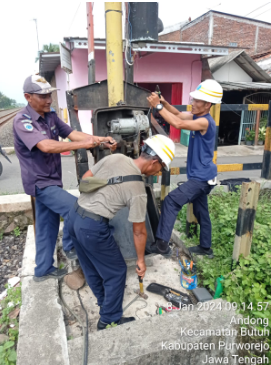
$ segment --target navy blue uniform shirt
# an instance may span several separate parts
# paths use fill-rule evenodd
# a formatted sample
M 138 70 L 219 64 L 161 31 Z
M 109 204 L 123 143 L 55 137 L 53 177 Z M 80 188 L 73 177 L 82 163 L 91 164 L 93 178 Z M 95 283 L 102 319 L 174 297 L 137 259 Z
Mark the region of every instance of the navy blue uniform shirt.
M 25 193 L 29 195 L 35 196 L 35 185 L 41 189 L 53 185 L 62 186 L 61 158 L 59 153 L 44 153 L 36 147 L 37 143 L 46 139 L 51 139 L 57 141 L 59 136 L 65 139 L 73 130 L 67 124 L 60 120 L 55 112 L 45 113 L 45 119 L 28 105 L 15 116 L 13 124 L 14 143 L 16 154 L 19 160 L 21 169 L 21 174 Z
M 217 176 L 217 166 L 212 162 L 213 158 L 215 142 L 216 130 L 216 125 L 213 119 L 210 114 L 203 115 L 205 116 L 198 117 L 194 115 L 193 120 L 200 118 L 206 118 L 208 121 L 208 127 L 207 132 L 203 135 L 198 131 L 191 131 L 190 134 L 187 161 L 187 175 L 188 179 L 192 179 L 200 181 L 207 181 L 212 179 Z

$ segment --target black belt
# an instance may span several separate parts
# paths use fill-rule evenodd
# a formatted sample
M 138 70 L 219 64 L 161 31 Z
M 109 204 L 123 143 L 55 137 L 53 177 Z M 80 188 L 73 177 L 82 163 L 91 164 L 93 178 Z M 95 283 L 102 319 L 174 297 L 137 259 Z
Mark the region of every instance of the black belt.
M 75 202 L 74 208 L 75 210 L 82 218 L 87 217 L 92 219 L 96 221 L 101 221 L 101 220 L 105 223 L 109 223 L 109 219 L 96 214 L 88 211 L 79 206 L 77 202 Z

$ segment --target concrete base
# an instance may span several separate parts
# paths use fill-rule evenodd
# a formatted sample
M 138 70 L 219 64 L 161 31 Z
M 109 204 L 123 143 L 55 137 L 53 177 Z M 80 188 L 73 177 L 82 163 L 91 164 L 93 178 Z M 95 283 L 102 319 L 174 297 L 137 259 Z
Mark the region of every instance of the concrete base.
M 67 347 L 66 334 L 62 309 L 59 303 L 58 288 L 58 281 L 51 279 L 43 282 L 37 283 L 33 281 L 34 270 L 35 266 L 35 243 L 33 226 L 29 226 L 23 260 L 21 277 L 22 285 L 22 306 L 20 311 L 19 332 L 19 336 L 17 352 L 17 365 L 47 365 L 51 364 L 58 365 L 69 365 L 68 351 Z
M 99 316 L 96 300 L 88 285 L 79 291 L 89 318 L 89 349 L 88 364 L 95 365 L 105 364 L 154 365 L 162 365 L 166 364 L 175 365 L 196 365 L 206 362 L 207 356 L 218 357 L 227 356 L 232 364 L 231 354 L 239 354 L 235 348 L 226 351 L 218 346 L 220 340 L 228 344 L 237 343 L 241 341 L 250 342 L 246 337 L 240 338 L 237 331 L 240 327 L 230 323 L 233 316 L 238 317 L 232 309 L 220 309 L 217 305 L 221 300 L 214 301 L 214 308 L 200 308 L 194 305 L 191 309 L 166 313 L 160 316 L 156 315 L 156 304 L 167 306 L 167 301 L 161 296 L 147 292 L 146 287 L 153 281 L 185 292 L 180 283 L 180 268 L 177 258 L 166 259 L 159 255 L 150 255 L 146 257 L 147 271 L 144 281 L 145 292 L 150 297 L 145 301 L 136 301 L 125 311 L 124 316 L 136 316 L 136 322 L 97 332 L 96 327 Z M 80 326 L 71 315 L 67 314 L 64 321 L 63 311 L 59 303 L 58 282 L 52 279 L 39 283 L 33 281 L 35 246 L 33 227 L 29 226 L 28 234 L 23 261 L 22 280 L 22 306 L 20 316 L 19 338 L 17 354 L 18 356 L 17 365 L 77 365 L 82 362 L 83 340 Z M 130 260 L 126 262 L 128 267 L 125 293 L 123 306 L 125 307 L 135 296 L 134 290 L 138 290 L 139 286 L 135 270 L 136 260 Z M 71 290 L 63 283 L 63 296 L 66 302 L 77 314 L 85 324 L 85 318 L 75 291 Z M 182 244 L 177 232 L 173 232 L 180 254 L 185 253 L 185 249 Z M 215 330 L 236 330 L 230 334 L 217 334 Z M 194 348 L 199 343 L 207 345 L 203 350 Z M 192 334 L 188 334 L 186 330 L 192 330 Z M 188 351 L 187 345 L 194 347 Z M 203 332 L 197 334 L 198 329 Z M 243 351 L 242 356 L 247 354 Z
M 32 276 L 22 277 L 22 305 L 20 313 L 19 332 L 19 338 L 17 352 L 17 365 L 47 365 L 51 364 L 58 365 L 68 365 L 69 361 L 67 347 L 66 334 L 62 309 L 58 297 L 58 282 L 53 279 L 39 283 L 34 282 Z
M 31 204 L 30 196 L 25 194 L 17 194 L 15 195 L 0 195 L 0 232 L 9 233 L 18 227 L 22 230 L 26 229 L 28 226 L 33 224 L 33 216 Z M 79 197 L 79 190 L 69 190 L 68 192 L 73 195 Z
M 144 280 L 144 289 L 149 298 L 146 301 L 140 300 L 135 301 L 124 313 L 125 318 L 126 317 L 134 316 L 138 320 L 145 318 L 156 316 L 157 303 L 160 305 L 167 306 L 167 301 L 163 297 L 146 291 L 147 286 L 153 282 L 168 286 L 181 291 L 187 293 L 186 289 L 182 288 L 180 284 L 180 266 L 176 257 L 170 259 L 166 259 L 160 255 L 148 255 L 146 258 L 147 271 Z M 97 307 L 97 301 L 90 288 L 86 285 L 80 292 L 83 303 L 88 313 L 89 323 L 89 332 L 97 332 L 97 323 L 99 319 L 99 307 Z M 136 260 L 126 260 L 127 266 L 126 288 L 124 293 L 123 308 L 133 300 L 136 296 L 135 291 L 139 289 L 139 283 L 137 275 L 135 271 L 136 267 Z M 72 290 L 63 283 L 63 296 L 69 307 L 82 317 L 82 318 L 85 323 L 84 315 L 80 306 L 79 300 L 76 292 Z M 73 317 L 69 317 L 69 323 L 66 328 L 68 338 L 69 337 L 75 338 L 81 336 L 81 328 L 78 328 L 78 323 L 73 321 Z
M 199 310 L 197 307 L 192 311 L 176 311 L 173 313 L 166 313 L 162 315 L 146 318 L 114 328 L 101 331 L 94 334 L 89 334 L 89 348 L 88 365 L 93 365 L 108 364 L 113 365 L 117 364 L 142 365 L 163 365 L 167 364 L 174 365 L 196 365 L 204 363 L 211 363 L 205 358 L 212 357 L 228 357 L 230 365 L 233 361 L 232 354 L 238 354 L 238 351 L 234 350 L 226 351 L 219 347 L 219 341 L 224 341 L 228 345 L 240 342 L 240 339 L 237 334 L 229 335 L 217 335 L 214 331 L 221 330 L 238 331 L 238 328 L 230 324 L 232 317 L 236 315 L 233 310 L 220 312 L 220 310 L 206 311 Z M 83 347 L 83 340 L 81 337 L 76 339 L 68 341 L 70 365 L 77 365 L 81 363 Z M 195 346 L 200 343 L 207 345 L 207 349 L 203 350 L 191 349 L 188 352 L 186 346 Z M 192 336 L 187 333 L 187 329 L 192 331 Z M 222 300 L 214 300 L 215 305 Z M 197 335 L 198 330 L 202 330 L 202 334 Z M 247 355 L 243 351 L 242 356 Z M 208 332 L 213 329 L 213 333 Z M 179 348 L 184 345 L 183 349 Z

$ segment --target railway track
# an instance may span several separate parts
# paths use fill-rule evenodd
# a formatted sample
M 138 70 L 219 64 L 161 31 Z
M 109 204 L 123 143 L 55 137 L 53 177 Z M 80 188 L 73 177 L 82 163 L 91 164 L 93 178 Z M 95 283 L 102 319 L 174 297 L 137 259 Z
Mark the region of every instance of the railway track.
M 0 128 L 2 127 L 11 120 L 13 120 L 13 119 L 18 112 L 22 108 L 13 108 L 15 109 L 1 110 L 0 111 Z

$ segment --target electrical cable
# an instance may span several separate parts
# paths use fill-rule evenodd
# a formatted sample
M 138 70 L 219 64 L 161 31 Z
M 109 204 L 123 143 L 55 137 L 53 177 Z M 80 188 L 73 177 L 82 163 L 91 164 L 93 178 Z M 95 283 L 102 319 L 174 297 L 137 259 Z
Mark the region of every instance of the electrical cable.
M 83 304 L 79 291 L 81 289 L 77 289 L 77 295 L 80 302 L 81 306 L 85 313 L 86 317 L 86 325 L 83 329 L 84 336 L 84 340 L 83 353 L 84 353 L 83 360 L 83 365 L 87 365 L 88 363 L 88 315 L 86 310 Z
M 258 92 L 250 94 L 245 96 L 245 100 L 246 99 L 250 102 L 253 104 L 257 104 L 255 103 L 249 99 L 247 99 L 249 97 L 253 95 L 260 94 L 270 94 L 271 96 L 271 93 L 266 91 L 264 92 Z
M 81 1 L 78 6 L 72 21 L 70 26 L 68 30 L 68 32 L 69 32 L 74 21 L 78 11 L 81 4 Z
M 254 18 L 256 18 L 265 13 L 270 11 L 271 9 L 271 8 L 255 16 Z
M 140 301 L 144 302 L 145 305 L 142 307 L 136 309 L 135 314 L 138 319 L 140 319 L 140 317 L 138 317 L 137 313 L 138 311 L 143 309 L 147 307 L 148 304 L 147 301 L 142 298 L 138 299 L 138 301 Z
M 228 106 L 228 104 L 226 104 L 226 103 L 222 101 L 223 104 L 227 106 L 228 109 L 234 113 L 239 116 L 240 116 L 242 115 L 235 112 L 235 111 Z
M 137 315 L 137 311 L 138 311 L 147 307 L 148 304 L 146 300 L 140 297 L 139 293 L 135 298 L 124 307 L 123 312 L 124 313 L 134 302 L 139 301 L 144 302 L 145 304 L 145 306 L 140 308 L 137 308 L 135 312 L 135 316 L 136 315 L 138 319 L 140 319 Z
M 255 9 L 249 13 L 245 15 L 245 17 L 259 9 L 260 9 L 265 6 L 269 4 L 270 3 L 271 3 L 271 2 L 270 2 L 267 3 Z
M 81 327 L 83 332 L 84 339 L 83 346 L 83 352 L 82 363 L 83 365 L 87 365 L 88 353 L 88 318 L 87 313 L 82 303 L 79 293 L 80 287 L 77 291 L 77 294 L 81 305 L 86 314 L 86 327 L 85 327 L 80 319 L 76 314 L 68 305 L 64 299 L 62 291 L 62 286 L 63 280 L 62 278 L 59 282 L 59 296 L 61 301 L 63 305 L 72 315 L 77 321 Z

